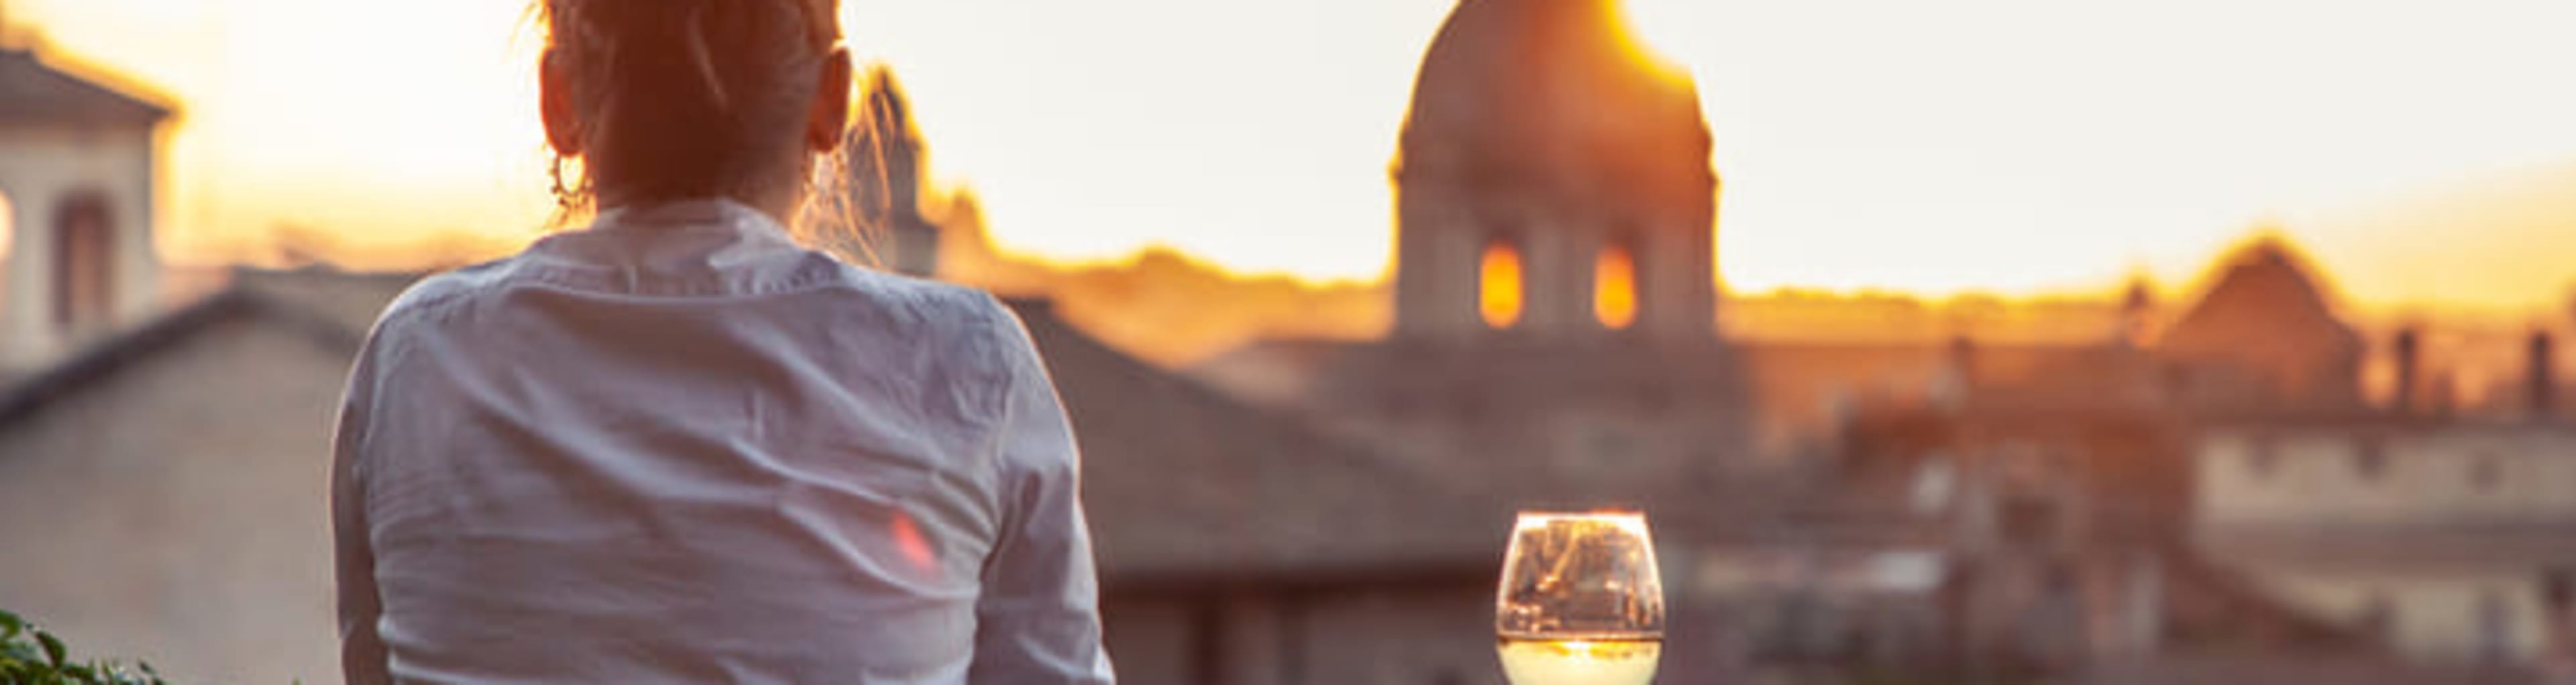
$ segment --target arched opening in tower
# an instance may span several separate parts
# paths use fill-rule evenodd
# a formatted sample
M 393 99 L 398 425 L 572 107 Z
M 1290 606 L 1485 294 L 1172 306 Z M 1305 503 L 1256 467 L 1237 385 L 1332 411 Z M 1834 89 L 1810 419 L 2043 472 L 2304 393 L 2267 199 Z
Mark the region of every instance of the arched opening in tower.
M 1497 330 L 1508 329 L 1517 324 L 1522 316 L 1524 307 L 1524 284 L 1522 256 L 1518 246 L 1508 239 L 1497 238 L 1489 241 L 1483 251 L 1480 266 L 1480 310 L 1483 320 L 1489 327 Z
M 1634 324 L 1638 311 L 1635 263 L 1630 250 L 1625 243 L 1613 243 L 1600 252 L 1596 260 L 1594 271 L 1594 312 L 1597 319 L 1606 329 L 1623 330 Z
M 53 315 L 56 326 L 65 330 L 86 330 L 105 323 L 113 301 L 113 227 L 111 214 L 106 199 L 94 193 L 80 193 L 63 200 L 56 214 L 53 238 Z

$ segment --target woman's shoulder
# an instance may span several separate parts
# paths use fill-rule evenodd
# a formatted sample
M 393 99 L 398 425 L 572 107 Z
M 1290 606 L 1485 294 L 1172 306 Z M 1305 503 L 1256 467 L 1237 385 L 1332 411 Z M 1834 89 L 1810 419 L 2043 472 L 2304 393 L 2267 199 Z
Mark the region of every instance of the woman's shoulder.
M 1005 301 L 986 291 L 957 284 L 844 265 L 843 274 L 830 288 L 834 295 L 827 307 L 841 312 L 856 330 L 841 338 L 845 343 L 868 351 L 860 356 L 873 366 L 891 363 L 922 372 L 914 381 L 923 389 L 934 388 L 965 403 L 955 408 L 974 418 L 999 416 L 1011 390 L 1044 375 L 1037 350 L 1020 317 Z
M 443 309 L 473 293 L 486 290 L 508 270 L 515 257 L 494 260 L 459 268 L 430 274 L 415 281 L 405 288 L 378 314 L 374 323 L 374 333 L 380 334 L 401 322 L 417 318 L 423 314 Z
M 468 295 L 488 289 L 502 278 L 521 257 L 512 256 L 431 274 L 411 284 L 390 303 L 385 312 L 385 318 L 391 318 L 398 314 L 435 309 Z
M 992 325 L 1000 318 L 1009 316 L 1007 308 L 996 298 L 985 291 L 953 283 L 893 273 L 840 263 L 835 270 L 834 287 L 869 305 L 886 309 L 903 318 L 926 323 L 938 322 L 964 326 L 969 330 Z
M 913 337 L 946 349 L 975 351 L 989 363 L 1006 366 L 1031 344 L 1018 314 L 998 297 L 984 290 L 953 283 L 848 266 L 841 288 L 866 303 L 862 306 L 883 310 L 887 319 L 915 332 Z

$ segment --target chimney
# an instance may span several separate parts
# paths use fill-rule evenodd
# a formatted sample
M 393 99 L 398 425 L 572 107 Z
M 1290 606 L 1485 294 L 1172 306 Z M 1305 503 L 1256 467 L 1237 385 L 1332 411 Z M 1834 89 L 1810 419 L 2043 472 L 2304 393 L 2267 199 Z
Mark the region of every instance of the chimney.
M 2396 385 L 2391 405 L 2394 411 L 2402 414 L 2415 412 L 2419 407 L 2421 365 L 2420 361 L 2421 335 L 2420 330 L 2411 326 L 2401 330 L 2397 333 L 2392 346 L 2395 367 Z
M 1965 386 L 1973 387 L 1977 376 L 1977 345 L 1972 338 L 1965 334 L 1957 334 L 1951 339 L 1948 351 L 1950 366 Z
M 2547 419 L 2555 414 L 2556 375 L 2554 365 L 2554 339 L 2546 329 L 2535 329 L 2529 338 L 2526 371 L 2526 391 L 2527 407 L 2534 419 Z

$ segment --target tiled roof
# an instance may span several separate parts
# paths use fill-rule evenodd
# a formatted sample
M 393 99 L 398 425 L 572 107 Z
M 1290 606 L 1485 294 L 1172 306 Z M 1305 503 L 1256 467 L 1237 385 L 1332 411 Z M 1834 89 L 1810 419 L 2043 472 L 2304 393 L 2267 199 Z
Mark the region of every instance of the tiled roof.
M 1104 577 L 1110 588 L 1255 583 L 1287 584 L 1477 577 L 1497 569 L 1512 509 L 1524 505 L 1498 492 L 1470 491 L 1454 469 L 1486 467 L 1469 458 L 1410 465 L 1311 428 L 1291 412 L 1263 410 L 1110 348 L 1057 317 L 1043 303 L 1017 302 L 1015 306 L 1044 354 L 1085 451 L 1085 493 Z M 53 399 L 218 322 L 251 315 L 294 327 L 329 348 L 353 351 L 379 312 L 413 277 L 245 271 L 221 293 L 97 346 L 27 382 L 0 391 L 0 422 L 30 414 Z M 1672 488 L 1637 499 L 1676 540 L 1720 544 L 1780 541 L 1871 545 L 1924 543 L 1926 532 L 1883 506 L 1821 495 L 1814 489 L 1747 483 L 1739 486 Z
M 411 280 L 410 276 L 355 275 L 319 270 L 288 272 L 240 272 L 228 288 L 75 353 L 71 358 L 30 376 L 0 386 L 0 424 L 30 416 L 61 397 L 219 323 L 255 316 L 286 325 L 324 348 L 354 355 L 376 315 Z
M 0 48 L 0 125 L 17 123 L 151 126 L 169 117 L 172 111 L 163 105 L 56 68 L 29 51 Z
M 1043 303 L 1014 303 L 1046 358 L 1084 449 L 1085 500 L 1107 583 L 1164 584 L 1220 579 L 1318 582 L 1336 578 L 1491 572 L 1497 566 L 1509 520 L 1492 518 L 1440 483 L 1424 482 L 1373 453 L 1336 441 L 1281 414 L 1262 411 L 1107 347 L 1058 318 Z
M 1449 428 L 1473 432 L 1507 430 L 1500 423 L 1581 406 L 1587 395 L 1653 388 L 1708 414 L 1650 420 L 1724 422 L 1754 411 L 1756 404 L 1726 400 L 1750 365 L 1738 361 L 1748 351 L 1731 345 L 1669 345 L 1617 340 L 1574 345 L 1504 339 L 1473 346 L 1425 346 L 1394 342 L 1268 341 L 1227 354 L 1193 372 L 1255 398 L 1281 415 L 1345 424 L 1353 421 Z M 1500 444 L 1461 453 L 1411 454 L 1395 465 L 1416 480 L 1452 484 L 1471 521 L 1505 522 L 1516 508 L 1615 504 L 1648 512 L 1660 542 L 1724 547 L 1781 544 L 1864 547 L 1937 545 L 1940 533 L 1897 501 L 1849 489 L 1817 473 L 1691 468 L 1599 473 L 1597 479 L 1577 483 L 1552 462 L 1551 446 Z M 1377 526 L 1411 526 L 1401 519 L 1386 519 Z

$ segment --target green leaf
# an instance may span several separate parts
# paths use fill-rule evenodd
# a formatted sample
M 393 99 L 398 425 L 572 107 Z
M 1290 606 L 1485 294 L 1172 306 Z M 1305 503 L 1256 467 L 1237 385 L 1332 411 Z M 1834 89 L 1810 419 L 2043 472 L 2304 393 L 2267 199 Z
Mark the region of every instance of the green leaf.
M 23 619 L 15 614 L 4 610 L 0 610 L 0 640 L 13 639 L 19 635 L 23 630 L 25 623 Z
M 4 643 L 0 643 L 0 663 L 27 662 L 34 662 L 42 657 L 34 647 L 22 641 L 12 639 Z
M 53 668 L 60 669 L 64 666 L 65 650 L 63 643 L 53 635 L 40 630 L 34 634 L 42 647 L 49 663 Z

